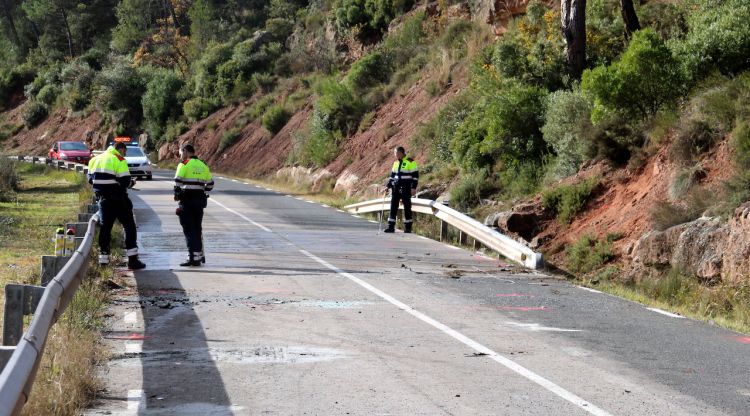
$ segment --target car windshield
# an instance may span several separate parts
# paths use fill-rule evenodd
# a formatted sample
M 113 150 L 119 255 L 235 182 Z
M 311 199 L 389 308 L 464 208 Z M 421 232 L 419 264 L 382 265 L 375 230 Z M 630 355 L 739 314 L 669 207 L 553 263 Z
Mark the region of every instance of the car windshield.
M 79 142 L 62 142 L 64 143 L 60 143 L 60 150 L 75 151 L 87 151 L 89 150 L 87 146 L 83 143 Z
M 143 157 L 145 156 L 143 152 L 140 148 L 136 147 L 128 147 L 126 153 L 126 157 Z

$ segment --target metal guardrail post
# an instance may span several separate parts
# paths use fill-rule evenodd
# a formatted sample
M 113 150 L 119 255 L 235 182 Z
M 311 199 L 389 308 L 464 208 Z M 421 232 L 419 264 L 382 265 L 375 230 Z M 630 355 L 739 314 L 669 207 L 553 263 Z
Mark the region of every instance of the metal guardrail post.
M 88 223 L 88 222 L 94 214 L 95 213 L 91 213 L 85 212 L 87 213 L 79 213 L 78 216 L 78 222 L 81 223 L 83 222 Z
M 18 344 L 23 334 L 23 303 L 24 293 L 22 285 L 12 284 L 5 285 L 5 304 L 4 313 L 3 336 L 3 346 L 14 346 Z
M 45 255 L 41 257 L 41 272 L 40 279 L 41 286 L 45 286 L 58 274 L 71 258 L 70 256 L 53 256 Z
M 0 372 L 3 372 L 2 371 L 12 355 L 15 350 L 15 346 L 0 346 Z
M 446 222 L 442 220 L 440 220 L 440 235 L 439 237 L 441 242 L 445 242 L 449 240 L 448 234 L 449 230 L 448 228 L 449 224 Z
M 98 212 L 99 211 L 99 207 L 98 204 L 94 203 L 95 204 L 91 204 L 87 205 L 86 212 L 90 214 L 94 214 Z

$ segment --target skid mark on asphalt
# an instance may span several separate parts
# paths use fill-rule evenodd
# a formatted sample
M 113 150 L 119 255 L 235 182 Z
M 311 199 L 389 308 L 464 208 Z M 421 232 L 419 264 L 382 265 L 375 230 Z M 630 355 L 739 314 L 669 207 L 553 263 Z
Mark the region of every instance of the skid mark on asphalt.
M 131 367 L 148 366 L 204 366 L 208 363 L 227 364 L 298 364 L 324 362 L 347 358 L 351 355 L 343 350 L 330 348 L 307 346 L 256 346 L 243 348 L 203 348 L 164 350 L 148 350 L 125 354 L 115 358 L 115 364 L 119 366 Z

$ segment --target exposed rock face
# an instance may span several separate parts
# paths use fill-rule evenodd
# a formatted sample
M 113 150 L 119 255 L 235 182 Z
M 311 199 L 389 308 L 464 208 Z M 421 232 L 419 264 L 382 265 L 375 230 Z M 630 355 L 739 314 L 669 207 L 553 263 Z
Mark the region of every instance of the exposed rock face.
M 506 31 L 508 23 L 512 17 L 525 13 L 529 0 L 473 0 L 471 9 L 473 13 L 473 18 L 477 21 L 488 25 L 492 28 L 495 35 L 501 35 Z
M 485 219 L 485 225 L 498 228 L 502 233 L 507 234 L 516 235 L 522 238 L 527 242 L 531 242 L 534 238 L 541 230 L 542 223 L 549 219 L 549 215 L 544 210 L 538 201 L 515 206 L 512 211 L 505 211 L 496 213 L 489 216 Z
M 694 275 L 706 282 L 719 282 L 736 283 L 750 274 L 750 210 L 750 202 L 735 210 L 735 214 L 726 224 L 717 218 L 704 217 L 688 223 L 678 225 L 663 231 L 651 231 L 642 236 L 635 245 L 632 252 L 633 270 L 630 272 L 632 276 L 666 269 L 670 267 L 678 268 Z

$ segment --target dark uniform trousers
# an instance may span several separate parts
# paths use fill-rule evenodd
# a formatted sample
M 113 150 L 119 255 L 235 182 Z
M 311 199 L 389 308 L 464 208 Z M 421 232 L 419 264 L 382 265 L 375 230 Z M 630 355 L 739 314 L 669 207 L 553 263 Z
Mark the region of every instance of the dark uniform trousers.
M 411 224 L 413 220 L 412 218 L 411 199 L 411 187 L 397 184 L 392 188 L 392 192 L 390 208 L 389 223 L 395 224 L 399 207 L 399 201 L 403 201 L 404 213 L 404 224 Z
M 204 197 L 190 197 L 180 201 L 181 210 L 179 218 L 191 257 L 196 253 L 202 253 L 203 249 L 202 234 L 202 222 L 204 211 L 207 205 L 207 199 Z
M 111 231 L 116 220 L 120 222 L 125 232 L 125 249 L 130 250 L 137 248 L 137 234 L 133 211 L 133 205 L 127 195 L 99 195 L 98 206 L 99 204 L 101 219 L 101 227 L 99 233 L 99 240 L 100 252 L 103 254 L 110 254 Z

